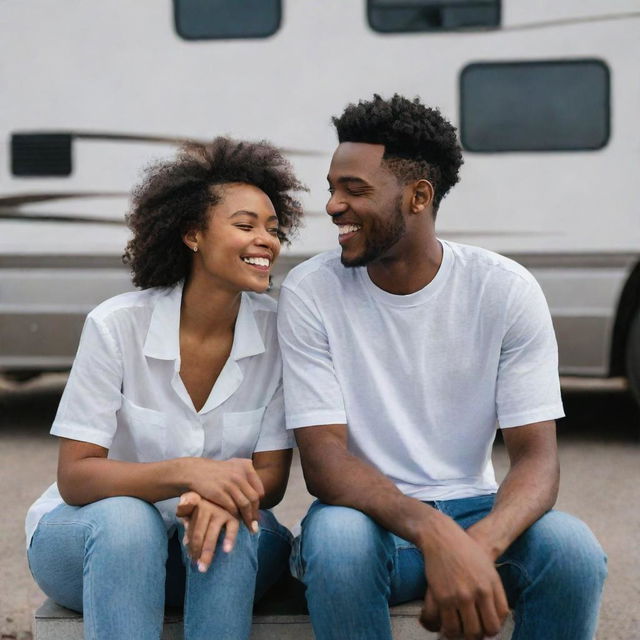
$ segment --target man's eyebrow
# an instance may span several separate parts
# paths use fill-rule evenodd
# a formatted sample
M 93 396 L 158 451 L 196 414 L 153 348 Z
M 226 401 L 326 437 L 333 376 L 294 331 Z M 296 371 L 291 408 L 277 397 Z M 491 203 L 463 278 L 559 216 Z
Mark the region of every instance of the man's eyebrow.
M 367 181 L 362 178 L 355 176 L 350 176 L 342 176 L 337 179 L 337 183 L 341 184 L 350 183 L 357 183 L 364 186 L 372 186 Z M 331 184 L 332 182 L 329 176 L 327 176 L 327 181 Z
M 252 211 L 244 210 L 238 210 L 231 215 L 229 219 L 242 215 L 247 215 L 255 219 L 259 218 L 258 214 Z M 269 216 L 267 222 L 279 221 L 276 214 Z

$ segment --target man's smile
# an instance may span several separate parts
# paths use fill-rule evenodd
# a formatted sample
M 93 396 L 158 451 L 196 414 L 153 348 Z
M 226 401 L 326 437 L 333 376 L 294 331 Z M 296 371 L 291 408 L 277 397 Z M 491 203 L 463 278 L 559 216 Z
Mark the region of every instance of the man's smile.
M 342 244 L 350 239 L 361 229 L 361 225 L 353 224 L 338 224 L 339 243 Z

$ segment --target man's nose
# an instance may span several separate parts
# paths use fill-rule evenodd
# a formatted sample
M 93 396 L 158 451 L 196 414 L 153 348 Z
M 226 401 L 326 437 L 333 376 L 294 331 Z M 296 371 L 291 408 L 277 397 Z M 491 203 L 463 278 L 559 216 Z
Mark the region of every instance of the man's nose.
M 334 192 L 329 199 L 326 205 L 326 210 L 329 215 L 332 216 L 338 215 L 345 212 L 347 208 L 347 203 L 337 197 Z

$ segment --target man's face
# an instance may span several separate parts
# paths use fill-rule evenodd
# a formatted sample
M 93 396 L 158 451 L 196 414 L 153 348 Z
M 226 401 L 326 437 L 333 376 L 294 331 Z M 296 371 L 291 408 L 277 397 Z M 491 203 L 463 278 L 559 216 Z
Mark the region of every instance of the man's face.
M 402 211 L 403 189 L 394 175 L 382 163 L 384 145 L 346 142 L 339 145 L 334 153 L 327 178 L 331 195 L 325 209 L 338 227 L 339 241 L 342 248 L 341 258 L 343 265 L 350 267 L 365 265 L 392 254 L 394 248 L 406 233 L 406 225 Z

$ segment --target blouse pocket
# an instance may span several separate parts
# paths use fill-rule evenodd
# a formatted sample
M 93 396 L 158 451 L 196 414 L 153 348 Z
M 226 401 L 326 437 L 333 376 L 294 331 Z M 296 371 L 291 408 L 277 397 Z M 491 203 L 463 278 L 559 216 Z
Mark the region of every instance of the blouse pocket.
M 223 416 L 223 423 L 222 454 L 224 459 L 228 459 L 236 457 L 243 458 L 250 458 L 253 453 L 259 437 L 262 420 L 266 407 L 261 407 L 257 409 L 249 411 L 226 413 Z
M 143 462 L 152 462 L 167 459 L 167 416 L 162 412 L 138 406 L 122 395 L 122 403 L 118 415 L 118 428 L 111 450 L 114 458 L 125 460 Z

